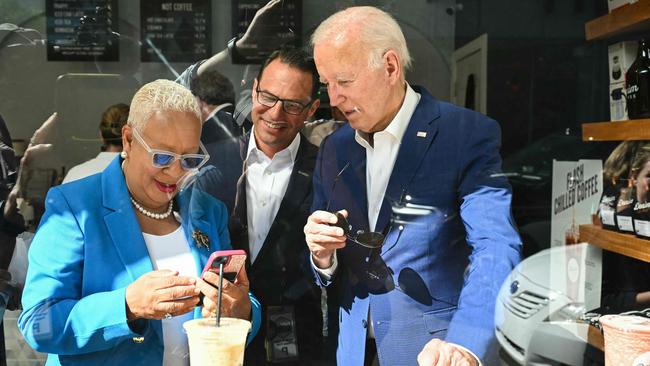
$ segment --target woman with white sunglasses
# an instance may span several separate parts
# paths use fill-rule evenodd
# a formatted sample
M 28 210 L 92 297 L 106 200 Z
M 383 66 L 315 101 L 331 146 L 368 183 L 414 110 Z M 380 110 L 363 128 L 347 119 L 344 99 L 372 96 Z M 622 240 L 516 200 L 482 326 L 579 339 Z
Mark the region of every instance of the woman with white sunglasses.
M 28 343 L 37 351 L 49 353 L 47 364 L 120 365 L 189 365 L 187 341 L 181 323 L 194 318 L 212 316 L 216 311 L 216 293 L 217 275 L 210 272 L 201 278 L 201 270 L 214 250 L 230 249 L 227 227 L 227 214 L 224 204 L 192 186 L 182 186 L 209 158 L 200 142 L 201 116 L 196 100 L 188 90 L 171 81 L 157 80 L 142 87 L 134 96 L 127 125 L 122 129 L 123 151 L 102 173 L 51 189 L 46 200 L 46 211 L 29 251 L 29 268 L 22 301 L 24 309 L 19 320 L 19 326 Z M 260 305 L 250 293 L 246 272 L 242 270 L 234 282 L 224 281 L 221 315 L 251 320 L 254 326 L 249 339 L 257 332 L 260 320 Z

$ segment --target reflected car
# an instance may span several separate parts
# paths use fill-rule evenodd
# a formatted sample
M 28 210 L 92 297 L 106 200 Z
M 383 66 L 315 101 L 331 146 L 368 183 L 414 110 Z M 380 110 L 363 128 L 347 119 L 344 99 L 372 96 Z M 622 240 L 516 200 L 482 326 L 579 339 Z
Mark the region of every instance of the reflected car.
M 589 321 L 594 315 L 586 313 L 584 304 L 570 297 L 566 278 L 553 277 L 551 269 L 558 265 L 558 258 L 570 255 L 567 250 L 587 251 L 589 245 L 584 243 L 568 247 L 556 247 L 544 250 L 522 261 L 510 274 L 500 289 L 495 310 L 495 334 L 501 348 L 502 358 L 507 365 L 561 365 L 582 366 L 588 337 Z M 584 278 L 579 284 L 584 286 Z

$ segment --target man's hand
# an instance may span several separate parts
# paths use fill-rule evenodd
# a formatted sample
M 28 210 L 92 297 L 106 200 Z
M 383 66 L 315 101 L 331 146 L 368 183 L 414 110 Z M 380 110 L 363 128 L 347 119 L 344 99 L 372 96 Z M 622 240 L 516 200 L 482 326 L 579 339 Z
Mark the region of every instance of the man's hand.
M 252 56 L 257 55 L 259 51 L 258 47 L 263 47 L 264 50 L 272 51 L 279 48 L 284 44 L 293 41 L 293 37 L 286 39 L 279 37 L 273 37 L 268 29 L 277 27 L 280 20 L 280 14 L 282 10 L 283 0 L 270 0 L 266 5 L 258 9 L 246 31 L 236 42 L 236 46 L 237 52 L 245 56 Z M 196 70 L 198 75 L 200 75 L 211 70 L 216 70 L 225 75 L 234 76 L 242 71 L 232 66 L 234 66 L 227 50 L 223 49 L 201 64 Z M 239 85 L 243 87 L 250 81 L 245 78 L 241 80 L 232 80 L 234 85 Z
M 30 141 L 29 146 L 35 146 L 41 144 L 47 143 L 50 139 L 52 132 L 55 128 L 58 120 L 58 114 L 55 112 L 46 120 L 44 122 L 34 133 Z
M 247 49 L 254 47 L 257 45 L 264 44 L 265 49 L 275 50 L 284 44 L 292 41 L 294 39 L 281 39 L 277 37 L 269 37 L 268 27 L 277 27 L 279 20 L 279 16 L 282 9 L 283 0 L 271 0 L 257 11 L 245 33 L 236 43 L 238 50 L 245 53 Z
M 163 319 L 167 313 L 173 316 L 184 314 L 192 310 L 199 303 L 199 289 L 196 285 L 197 280 L 191 277 L 179 276 L 178 272 L 169 270 L 156 270 L 143 275 L 127 287 L 126 292 L 127 320 L 132 321 L 140 318 L 147 319 Z
M 332 263 L 332 257 L 335 250 L 345 247 L 346 243 L 346 237 L 343 230 L 339 227 L 330 225 L 337 224 L 337 218 L 335 214 L 325 211 L 316 211 L 310 215 L 304 228 L 306 242 L 311 253 L 315 265 L 319 268 L 323 269 L 331 267 Z M 347 218 L 348 214 L 345 209 L 339 212 Z
M 419 354 L 417 358 L 419 366 L 477 366 L 478 364 L 476 358 L 463 349 L 451 343 L 445 342 L 439 339 L 433 339 L 427 343 Z
M 245 269 L 242 267 L 233 283 L 223 278 L 223 285 L 221 309 L 221 316 L 237 318 L 251 320 L 251 304 L 249 296 L 249 281 Z M 210 271 L 206 271 L 202 278 L 197 281 L 199 287 L 204 295 L 202 313 L 204 318 L 217 316 L 216 315 L 218 293 L 219 275 Z

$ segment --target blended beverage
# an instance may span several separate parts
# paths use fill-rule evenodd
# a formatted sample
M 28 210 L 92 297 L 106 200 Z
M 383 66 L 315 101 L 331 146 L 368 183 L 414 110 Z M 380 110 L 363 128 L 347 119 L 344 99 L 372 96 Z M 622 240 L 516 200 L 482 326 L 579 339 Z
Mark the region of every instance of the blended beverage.
M 650 319 L 638 316 L 616 315 L 606 315 L 599 318 L 604 331 L 604 340 L 605 366 L 650 366 Z
M 209 319 L 195 319 L 184 323 L 183 326 L 187 334 L 190 356 L 190 365 L 196 365 L 242 366 L 243 362 L 246 339 L 251 326 L 250 321 L 233 318 L 221 318 L 219 327 L 216 326 L 216 320 L 213 318 Z

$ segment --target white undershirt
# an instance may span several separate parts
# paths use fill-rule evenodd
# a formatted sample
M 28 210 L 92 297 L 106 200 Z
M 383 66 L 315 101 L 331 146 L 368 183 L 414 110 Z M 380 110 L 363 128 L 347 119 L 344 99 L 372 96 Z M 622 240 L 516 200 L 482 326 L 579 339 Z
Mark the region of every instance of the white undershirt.
M 174 232 L 161 236 L 143 233 L 144 240 L 147 247 L 154 270 L 166 269 L 178 271 L 180 276 L 196 277 L 198 272 L 194 258 L 191 253 L 188 241 L 181 226 L 179 226 Z M 186 335 L 182 329 L 182 324 L 186 321 L 193 319 L 193 312 L 191 311 L 183 315 L 176 316 L 168 320 L 162 319 L 164 349 L 163 366 L 185 366 L 189 365 L 189 355 L 187 339 Z
M 254 262 L 262 247 L 280 206 L 287 189 L 300 143 L 300 134 L 299 132 L 289 146 L 275 154 L 272 159 L 265 155 L 257 146 L 253 129 L 251 131 L 246 162 L 246 185 L 247 219 L 250 259 Z

